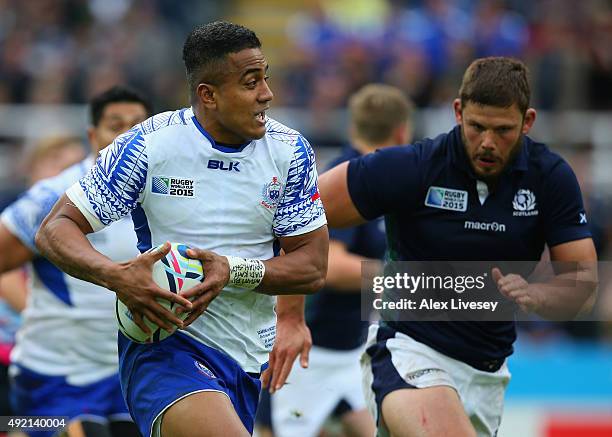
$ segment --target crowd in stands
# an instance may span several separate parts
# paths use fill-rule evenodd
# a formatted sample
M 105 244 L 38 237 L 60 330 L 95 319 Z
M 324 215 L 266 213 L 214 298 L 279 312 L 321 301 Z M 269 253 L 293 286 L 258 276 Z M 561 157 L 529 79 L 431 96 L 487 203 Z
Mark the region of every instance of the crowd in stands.
M 318 109 L 344 107 L 348 95 L 367 82 L 385 82 L 398 86 L 409 94 L 419 107 L 442 105 L 452 98 L 461 73 L 473 58 L 490 55 L 511 55 L 526 60 L 532 71 L 535 93 L 534 102 L 540 109 L 612 109 L 612 55 L 608 47 L 612 34 L 612 6 L 609 0 L 505 0 L 296 0 L 295 14 L 287 16 L 286 37 L 287 44 L 272 71 L 277 104 Z M 0 0 L 0 103 L 79 103 L 113 83 L 130 83 L 147 90 L 159 107 L 179 107 L 186 103 L 180 54 L 175 50 L 192 26 L 231 13 L 233 2 L 185 0 L 43 0 L 32 2 Z

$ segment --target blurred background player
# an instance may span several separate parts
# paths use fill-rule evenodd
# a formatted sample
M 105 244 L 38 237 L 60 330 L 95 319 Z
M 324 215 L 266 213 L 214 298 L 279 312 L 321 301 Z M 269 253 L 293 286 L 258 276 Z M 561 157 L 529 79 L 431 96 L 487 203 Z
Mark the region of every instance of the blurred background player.
M 24 171 L 28 179 L 28 186 L 32 186 L 38 181 L 55 176 L 65 169 L 82 160 L 86 157 L 85 146 L 79 137 L 67 136 L 50 136 L 39 141 L 28 154 L 25 166 Z
M 360 382 L 361 378 L 359 361 L 367 335 L 368 322 L 361 319 L 361 299 L 362 261 L 382 260 L 386 249 L 384 219 L 380 218 L 352 228 L 331 230 L 328 271 L 326 286 L 322 291 L 307 299 L 306 315 L 313 341 L 308 369 L 294 365 L 287 387 L 271 396 L 273 430 L 276 437 L 316 437 L 325 421 L 331 414 L 340 418 L 346 437 L 371 437 L 375 432 L 374 422 L 366 407 Z M 345 147 L 341 155 L 331 162 L 330 167 L 388 146 L 406 144 L 410 141 L 412 129 L 410 122 L 412 104 L 399 89 L 388 85 L 373 84 L 363 87 L 349 99 L 350 121 L 350 144 Z
M 152 112 L 149 103 L 134 90 L 116 86 L 94 97 L 90 102 L 91 126 L 87 132 L 92 154 L 55 177 L 41 180 L 4 211 L 0 220 L 0 271 L 6 271 L 26 263 L 31 262 L 30 293 L 11 357 L 11 393 L 13 413 L 19 415 L 46 415 L 67 416 L 73 420 L 68 427 L 68 435 L 106 436 L 135 436 L 139 434 L 132 423 L 121 395 L 117 373 L 117 331 L 114 310 L 114 295 L 109 291 L 66 275 L 39 255 L 34 245 L 34 237 L 41 222 L 64 191 L 89 170 L 98 152 L 112 142 L 115 137 L 146 118 Z M 126 219 L 107 232 L 92 237 L 91 242 L 110 257 L 119 260 L 128 259 L 136 254 L 132 223 Z M 65 163 L 70 160 L 54 156 L 56 162 L 48 168 L 37 170 L 37 174 L 46 174 L 60 162 Z M 30 433 L 31 437 L 50 435 L 51 432 L 36 431 Z
M 527 136 L 535 121 L 536 113 L 529 105 L 531 95 L 526 65 L 506 56 L 477 59 L 468 67 L 453 105 L 457 124 L 451 132 L 406 147 L 390 148 L 339 165 L 322 176 L 320 186 L 331 227 L 354 224 L 383 215 L 394 227 L 389 239 L 391 261 L 491 261 L 491 277 L 502 295 L 525 311 L 545 318 L 570 320 L 593 306 L 596 287 L 596 254 L 583 205 L 580 189 L 573 171 L 561 157 Z M 504 395 L 510 376 L 506 360 L 512 353 L 516 335 L 514 317 L 489 323 L 483 320 L 414 321 L 407 312 L 397 319 L 385 319 L 370 328 L 362 364 L 364 387 L 369 408 L 376 418 L 380 436 L 401 436 L 414 435 L 495 436 L 502 419 Z M 549 282 L 529 284 L 519 275 L 501 271 L 495 266 L 502 261 L 539 261 L 546 244 L 550 248 L 551 261 L 577 262 L 576 271 L 569 272 L 586 282 L 574 281 L 575 287 L 560 287 Z M 444 193 L 463 193 L 463 200 L 445 203 L 432 198 L 428 193 L 432 187 Z M 503 230 L 497 233 L 467 226 L 472 222 L 504 224 Z M 530 198 L 529 207 L 524 206 L 521 193 Z
M 21 323 L 21 313 L 26 306 L 27 286 L 27 272 L 24 266 L 0 275 L 0 415 L 11 415 L 10 407 L 8 370 L 10 362 L 10 352 L 14 345 L 15 335 Z M 27 177 L 29 186 L 44 178 L 54 176 L 85 157 L 85 149 L 80 139 L 72 137 L 53 136 L 40 140 L 28 154 L 24 167 L 24 173 Z

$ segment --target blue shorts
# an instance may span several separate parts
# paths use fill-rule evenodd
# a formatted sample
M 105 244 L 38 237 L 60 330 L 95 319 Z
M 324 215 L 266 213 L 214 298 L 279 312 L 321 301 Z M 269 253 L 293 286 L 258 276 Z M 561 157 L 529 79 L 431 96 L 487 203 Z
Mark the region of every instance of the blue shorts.
M 252 433 L 261 384 L 258 374 L 250 374 L 245 372 L 238 363 L 226 354 L 203 344 L 182 333 L 178 332 L 159 343 L 139 344 L 131 341 L 119 333 L 119 366 L 122 390 L 130 412 L 142 435 L 146 437 L 151 435 L 154 422 L 165 410 L 178 400 L 196 392 L 207 391 L 215 391 L 225 393 L 231 401 L 236 412 L 247 430 Z
M 19 369 L 17 374 L 11 378 L 11 406 L 15 415 L 67 416 L 70 420 L 80 416 L 90 417 L 96 420 L 131 420 L 121 392 L 118 375 L 116 374 L 91 384 L 80 386 L 70 385 L 63 376 L 51 376 L 38 373 L 22 366 L 15 366 Z M 27 434 L 33 437 L 42 437 L 51 436 L 56 431 L 38 431 Z

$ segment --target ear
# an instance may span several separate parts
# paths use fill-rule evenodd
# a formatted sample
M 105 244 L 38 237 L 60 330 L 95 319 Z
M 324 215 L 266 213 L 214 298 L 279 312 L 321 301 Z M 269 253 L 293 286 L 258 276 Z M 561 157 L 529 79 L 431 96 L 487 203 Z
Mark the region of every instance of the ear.
M 213 85 L 204 83 L 200 83 L 196 88 L 196 92 L 198 99 L 205 108 L 211 109 L 215 109 L 217 104 L 216 99 L 216 89 Z
M 401 124 L 394 129 L 393 136 L 394 144 L 401 145 L 409 144 L 411 140 L 412 136 L 412 127 L 410 122 L 406 122 Z
M 522 134 L 527 134 L 530 130 L 535 122 L 536 116 L 536 110 L 532 108 L 528 108 L 525 114 L 524 121 L 522 129 Z
M 461 101 L 459 98 L 455 98 L 453 102 L 453 106 L 455 117 L 457 124 L 461 124 L 462 122 L 462 108 Z

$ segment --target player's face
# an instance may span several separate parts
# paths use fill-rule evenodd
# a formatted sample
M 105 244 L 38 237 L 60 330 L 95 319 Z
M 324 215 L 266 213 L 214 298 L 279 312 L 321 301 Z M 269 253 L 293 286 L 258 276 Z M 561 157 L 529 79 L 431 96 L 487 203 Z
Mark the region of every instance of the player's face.
M 252 48 L 229 54 L 227 58 L 228 71 L 223 77 L 222 83 L 214 89 L 214 95 L 215 114 L 217 122 L 210 133 L 216 141 L 229 144 L 238 144 L 263 137 L 266 130 L 265 126 L 266 112 L 274 95 L 267 84 L 267 74 L 268 65 L 263 54 L 259 48 Z
M 89 135 L 90 142 L 95 153 L 96 153 L 112 143 L 117 136 L 125 132 L 135 125 L 143 121 L 147 118 L 147 113 L 146 109 L 142 104 L 135 102 L 116 102 L 114 103 L 109 103 L 104 109 L 98 125 L 90 128 Z
M 462 108 L 460 100 L 456 98 L 454 105 L 456 120 L 461 126 L 463 142 L 472 167 L 477 176 L 486 179 L 496 179 L 513 159 L 519 149 L 524 134 L 528 133 L 535 120 L 535 110 L 530 108 L 523 115 L 515 104 L 507 108 L 484 105 L 469 102 Z

